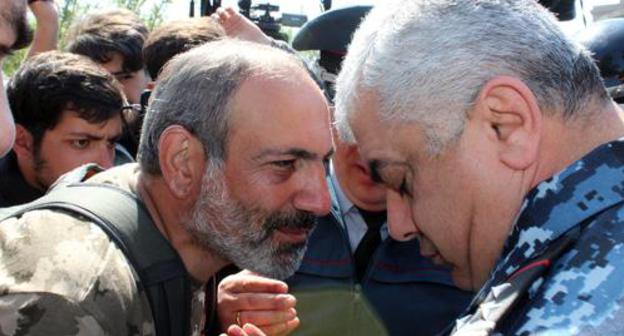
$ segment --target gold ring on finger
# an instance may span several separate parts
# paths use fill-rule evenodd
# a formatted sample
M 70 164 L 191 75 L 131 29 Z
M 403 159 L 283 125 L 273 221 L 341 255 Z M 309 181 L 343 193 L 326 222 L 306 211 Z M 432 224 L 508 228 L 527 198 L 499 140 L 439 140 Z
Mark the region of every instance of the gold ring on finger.
M 237 312 L 236 319 L 237 324 L 240 326 L 242 326 L 241 319 L 241 312 L 239 312 L 241 311 Z

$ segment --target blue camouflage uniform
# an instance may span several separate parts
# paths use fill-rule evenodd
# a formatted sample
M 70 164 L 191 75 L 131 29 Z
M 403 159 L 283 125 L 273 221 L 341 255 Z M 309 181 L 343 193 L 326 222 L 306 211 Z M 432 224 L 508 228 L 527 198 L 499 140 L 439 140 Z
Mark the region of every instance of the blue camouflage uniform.
M 286 280 L 292 293 L 297 297 L 297 311 L 302 325 L 295 331 L 295 335 L 382 335 L 386 333 L 393 335 L 435 335 L 460 315 L 475 293 L 461 290 L 454 285 L 448 268 L 436 265 L 420 255 L 418 241 L 399 242 L 389 238 L 385 239 L 375 251 L 369 263 L 368 269 L 361 282 L 357 281 L 354 260 L 343 212 L 337 199 L 337 192 L 341 192 L 338 183 L 330 178 L 328 182 L 332 195 L 332 210 L 329 215 L 319 218 L 318 223 L 308 242 L 308 248 L 300 266 L 294 275 Z
M 539 259 L 540 255 L 571 232 L 577 232 L 569 246 L 553 260 L 549 260 L 550 268 L 533 282 L 490 333 L 508 335 L 532 335 L 536 334 L 561 335 L 624 335 L 624 138 L 599 147 L 551 178 L 541 183 L 528 194 L 516 224 L 489 279 L 477 295 L 466 316 L 456 322 L 455 334 L 474 334 L 476 329 L 470 329 L 471 319 L 474 327 L 476 305 L 487 295 L 496 294 L 511 275 L 520 273 L 532 266 L 530 261 Z

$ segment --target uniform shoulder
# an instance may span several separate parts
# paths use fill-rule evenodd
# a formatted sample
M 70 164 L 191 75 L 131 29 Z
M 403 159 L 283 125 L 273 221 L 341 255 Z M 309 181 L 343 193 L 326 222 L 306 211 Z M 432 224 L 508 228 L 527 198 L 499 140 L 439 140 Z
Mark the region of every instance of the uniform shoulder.
M 596 217 L 584 229 L 573 247 L 568 251 L 553 265 L 550 273 L 543 282 L 537 283 L 529 292 L 530 300 L 526 315 L 522 322 L 518 333 L 526 332 L 531 333 L 547 330 L 559 330 L 565 333 L 575 334 L 582 330 L 603 330 L 605 335 L 624 333 L 624 324 L 612 322 L 614 316 L 624 317 L 624 287 L 620 286 L 624 275 L 624 206 L 615 206 Z M 618 326 L 617 333 L 606 332 Z

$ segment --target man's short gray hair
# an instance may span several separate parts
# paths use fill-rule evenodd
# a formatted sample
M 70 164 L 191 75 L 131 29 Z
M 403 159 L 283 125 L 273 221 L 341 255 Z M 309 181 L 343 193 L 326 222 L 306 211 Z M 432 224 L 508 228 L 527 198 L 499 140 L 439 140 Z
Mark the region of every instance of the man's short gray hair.
M 593 101 L 606 102 L 608 98 L 597 69 L 587 51 L 564 36 L 552 14 L 532 0 L 413 0 L 405 1 L 387 0 L 374 7 L 355 34 L 337 81 L 336 108 L 336 120 L 338 128 L 344 138 L 353 141 L 347 118 L 354 114 L 359 92 L 373 92 L 379 104 L 378 117 L 382 120 L 396 120 L 400 122 L 417 122 L 425 132 L 429 154 L 439 153 L 447 144 L 461 135 L 472 105 L 483 85 L 496 76 L 505 75 L 520 79 L 531 89 L 544 113 L 561 115 L 565 120 L 593 112 L 583 107 Z
M 229 39 L 208 43 L 177 56 L 167 64 L 160 75 L 144 121 L 139 149 L 138 160 L 142 171 L 155 175 L 161 175 L 158 157 L 158 145 L 161 134 L 170 125 L 181 125 L 199 138 L 203 145 L 207 158 L 221 164 L 226 157 L 226 147 L 231 109 L 229 105 L 238 89 L 245 80 L 254 76 L 268 76 L 288 79 L 293 73 L 293 67 L 305 73 L 305 67 L 296 57 L 278 49 L 253 43 Z

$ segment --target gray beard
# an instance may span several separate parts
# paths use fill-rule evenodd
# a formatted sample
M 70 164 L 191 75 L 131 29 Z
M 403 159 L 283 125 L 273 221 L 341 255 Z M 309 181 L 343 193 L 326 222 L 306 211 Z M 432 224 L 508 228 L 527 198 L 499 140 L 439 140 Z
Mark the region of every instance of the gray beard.
M 272 213 L 263 209 L 246 207 L 230 196 L 221 170 L 210 163 L 203 178 L 201 193 L 192 211 L 190 220 L 186 222 L 186 228 L 198 245 L 208 249 L 222 258 L 232 262 L 241 269 L 247 269 L 265 276 L 278 279 L 284 279 L 290 276 L 297 270 L 306 251 L 307 241 L 303 243 L 279 243 L 272 238 L 275 230 L 284 227 L 313 229 L 315 222 L 315 216 L 309 213 L 298 211 Z

